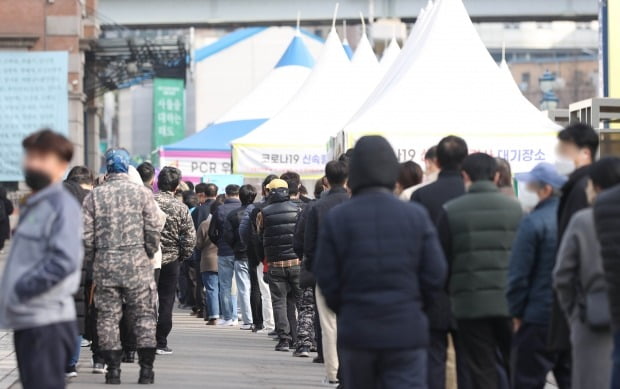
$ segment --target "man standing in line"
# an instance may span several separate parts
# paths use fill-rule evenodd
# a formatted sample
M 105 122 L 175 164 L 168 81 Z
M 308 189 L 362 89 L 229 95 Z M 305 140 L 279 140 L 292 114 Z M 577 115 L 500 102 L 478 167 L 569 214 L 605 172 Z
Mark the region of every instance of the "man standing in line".
M 295 343 L 293 326 L 297 323 L 292 323 L 288 313 L 287 307 L 292 304 L 291 299 L 296 303 L 301 298 L 301 289 L 299 283 L 301 261 L 295 253 L 293 244 L 295 228 L 301 208 L 290 200 L 289 193 L 289 183 L 281 179 L 274 179 L 267 186 L 269 193 L 269 205 L 263 208 L 257 216 L 257 227 L 263 245 L 266 258 L 269 265 L 269 284 L 271 293 L 276 329 L 279 341 L 275 348 L 276 351 L 288 351 Z
M 514 242 L 510 260 L 508 279 L 507 299 L 515 333 L 513 340 L 511 363 L 511 385 L 512 389 L 541 388 L 545 386 L 547 374 L 552 370 L 555 362 L 555 355 L 547 349 L 546 339 L 549 327 L 553 295 L 552 274 L 556 261 L 557 241 L 557 210 L 559 202 L 559 191 L 567 179 L 558 174 L 554 166 L 547 163 L 540 163 L 530 172 L 515 175 L 518 180 L 526 184 L 526 190 L 540 200 L 532 212 L 523 219 Z
M 313 268 L 320 290 L 328 307 L 338 315 L 338 341 L 344 387 L 348 389 L 400 388 L 418 389 L 427 388 L 428 322 L 422 309 L 423 301 L 445 285 L 446 265 L 435 229 L 424 209 L 419 205 L 403 202 L 395 197 L 393 193 L 399 171 L 399 164 L 392 148 L 385 138 L 378 136 L 364 136 L 357 142 L 351 159 L 348 185 L 352 192 L 352 199 L 332 209 L 324 218 L 319 230 L 318 248 Z
M 558 133 L 558 167 L 559 173 L 568 175 L 568 180 L 561 190 L 562 194 L 558 208 L 558 243 L 561 241 L 573 215 L 583 209 L 589 207 L 586 191 L 589 173 L 589 166 L 595 161 L 599 143 L 599 136 L 593 128 L 585 124 L 577 123 L 567 127 Z M 554 293 L 549 336 L 549 348 L 557 353 L 557 358 L 554 370 L 554 375 L 560 389 L 571 388 L 571 357 L 570 330 L 564 314 Z
M 224 228 L 228 214 L 241 206 L 241 202 L 239 199 L 239 185 L 230 184 L 225 189 L 226 197 L 223 204 L 218 207 L 214 219 L 210 225 L 209 236 L 212 242 L 216 244 L 218 248 L 218 266 L 220 307 L 222 320 L 218 324 L 225 326 L 236 326 L 238 323 L 237 310 L 237 295 L 232 295 L 232 281 L 234 276 L 235 264 L 235 258 L 233 248 L 224 240 Z
M 180 262 L 190 259 L 196 244 L 196 236 L 194 226 L 188 208 L 174 196 L 181 179 L 181 173 L 179 169 L 172 167 L 164 167 L 159 174 L 157 184 L 160 191 L 154 197 L 160 208 L 167 216 L 165 225 L 161 235 L 162 265 L 158 286 L 159 304 L 159 313 L 157 327 L 157 355 L 168 355 L 174 353 L 168 346 L 167 338 L 172 328 L 172 314 L 180 269 Z
M 349 194 L 345 186 L 348 178 L 348 166 L 346 162 L 338 161 L 331 161 L 326 165 L 325 174 L 328 185 L 328 192 L 318 200 L 310 210 L 306 218 L 306 224 L 304 234 L 304 257 L 303 266 L 312 273 L 316 258 L 316 251 L 320 229 L 326 215 L 333 208 L 349 199 Z M 337 345 L 337 321 L 336 314 L 328 307 L 319 287 L 316 287 L 316 301 L 322 333 L 323 354 L 326 372 L 325 383 L 329 385 L 337 385 L 339 380 L 337 375 L 339 367 Z
M 46 129 L 34 133 L 23 140 L 22 144 L 25 154 L 24 171 L 25 181 L 32 191 L 20 208 L 20 219 L 15 231 L 0 286 L 0 328 L 14 329 L 14 342 L 21 383 L 24 389 L 52 388 L 65 388 L 65 366 L 75 351 L 75 345 L 78 334 L 73 296 L 79 287 L 83 254 L 81 213 L 80 206 L 70 193 L 63 188 L 62 181 L 73 155 L 73 144 L 63 136 L 50 130 Z
M 153 364 L 156 344 L 155 336 L 156 324 L 155 318 L 156 292 L 151 259 L 159 247 L 161 226 L 157 208 L 152 195 L 145 187 L 131 182 L 128 173 L 130 157 L 125 149 L 113 150 L 106 151 L 106 165 L 108 176 L 105 184 L 97 187 L 84 200 L 84 213 L 86 260 L 93 265 L 93 276 L 96 287 L 95 302 L 98 312 L 97 329 L 99 345 L 107 365 L 106 384 L 120 384 L 122 350 L 120 338 L 119 323 L 123 314 L 122 303 L 126 304 L 125 314 L 132 325 L 136 340 L 141 368 L 139 382 L 143 384 L 154 384 Z
M 445 211 L 439 218 L 438 229 L 450 268 L 449 287 L 453 314 L 457 321 L 461 347 L 472 387 L 483 389 L 498 389 L 502 380 L 498 367 L 502 368 L 508 377 L 512 331 L 512 325 L 506 300 L 507 276 L 511 249 L 522 215 L 521 205 L 515 200 L 500 193 L 496 183 L 498 179 L 496 159 L 486 154 L 474 153 L 467 157 L 462 164 L 463 179 L 468 190 L 466 194 L 447 203 L 444 207 Z
M 430 328 L 430 342 L 428 362 L 429 371 L 428 376 L 429 389 L 444 389 L 446 385 L 446 363 L 448 359 L 448 334 L 452 338 L 456 352 L 457 380 L 459 389 L 469 389 L 466 372 L 465 363 L 460 354 L 456 324 L 452 316 L 447 283 L 444 290 L 438 292 L 436 298 L 429 300 L 424 308 L 428 316 Z M 461 196 L 465 193 L 465 187 L 460 170 L 463 160 L 468 156 L 468 148 L 466 142 L 461 137 L 449 136 L 442 139 L 437 146 L 436 155 L 437 163 L 440 169 L 437 180 L 415 191 L 412 196 L 412 200 L 424 206 L 429 213 L 432 222 L 437 225 L 438 217 L 443 211 L 443 206 L 449 201 Z

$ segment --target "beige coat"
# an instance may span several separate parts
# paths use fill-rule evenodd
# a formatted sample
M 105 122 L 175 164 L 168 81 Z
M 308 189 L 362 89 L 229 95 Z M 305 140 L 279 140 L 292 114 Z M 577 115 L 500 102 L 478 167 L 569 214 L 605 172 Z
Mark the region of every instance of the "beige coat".
M 209 271 L 212 272 L 218 272 L 218 258 L 217 254 L 218 250 L 217 246 L 211 241 L 208 235 L 209 228 L 212 218 L 211 214 L 209 217 L 201 223 L 196 233 L 197 241 L 196 246 L 201 252 L 201 256 L 200 269 L 201 273 Z

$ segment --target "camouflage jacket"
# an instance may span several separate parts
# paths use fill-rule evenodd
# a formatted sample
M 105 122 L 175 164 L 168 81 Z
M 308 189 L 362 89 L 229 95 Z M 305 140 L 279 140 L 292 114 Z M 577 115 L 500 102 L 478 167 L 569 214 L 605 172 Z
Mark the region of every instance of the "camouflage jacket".
M 97 285 L 115 287 L 128 287 L 152 280 L 153 276 L 151 259 L 159 247 L 161 225 L 156 204 L 151 193 L 144 187 L 131 182 L 127 174 L 111 174 L 106 182 L 89 193 L 83 202 L 85 259 L 88 263 L 92 263 L 94 280 Z
M 161 234 L 162 265 L 178 260 L 183 261 L 191 257 L 196 243 L 196 234 L 192 218 L 186 205 L 174 197 L 173 193 L 167 192 L 160 192 L 155 195 L 155 199 L 161 209 L 167 216 L 166 223 Z

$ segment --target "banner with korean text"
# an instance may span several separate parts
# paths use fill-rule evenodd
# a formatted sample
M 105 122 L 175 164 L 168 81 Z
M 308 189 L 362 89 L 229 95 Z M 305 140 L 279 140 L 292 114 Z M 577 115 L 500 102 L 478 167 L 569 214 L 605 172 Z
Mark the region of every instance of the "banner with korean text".
M 164 78 L 155 78 L 153 82 L 153 149 L 179 141 L 185 137 L 185 97 L 184 80 L 180 79 Z
M 0 52 L 0 182 L 13 181 L 21 181 L 23 177 L 21 169 L 22 161 L 22 152 L 21 141 L 29 134 L 42 128 L 49 128 L 66 136 L 68 132 L 68 52 Z
M 167 166 L 173 166 L 181 170 L 183 179 L 197 183 L 202 181 L 204 177 L 208 177 L 212 175 L 226 175 L 231 173 L 231 153 L 226 151 L 167 151 L 160 148 L 159 155 L 159 164 L 160 168 Z

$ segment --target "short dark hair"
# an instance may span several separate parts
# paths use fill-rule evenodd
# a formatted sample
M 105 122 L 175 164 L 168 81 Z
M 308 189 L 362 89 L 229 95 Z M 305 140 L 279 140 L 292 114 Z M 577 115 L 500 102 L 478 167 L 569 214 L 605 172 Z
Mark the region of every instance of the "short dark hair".
M 497 185 L 501 188 L 508 187 L 512 187 L 513 185 L 512 172 L 510 164 L 507 160 L 497 157 L 496 160 L 497 167 L 496 172 L 499 173 L 499 179 Z
M 197 183 L 199 184 L 195 185 L 194 191 L 198 194 L 202 193 L 206 193 L 206 189 L 207 183 Z
M 274 174 L 268 174 L 270 175 L 266 176 L 262 183 L 261 187 L 261 191 L 263 196 L 266 196 L 268 191 L 266 188 L 269 183 L 274 179 L 278 178 L 278 176 Z
M 231 185 L 226 186 L 225 190 L 226 196 L 235 196 L 239 195 L 240 188 L 239 186 L 234 184 L 229 184 Z
M 330 186 L 340 186 L 344 185 L 348 177 L 348 166 L 347 162 L 342 161 L 338 160 L 339 161 L 332 161 L 328 162 L 325 168 L 325 176 Z
M 33 133 L 27 137 L 22 142 L 22 146 L 25 151 L 37 151 L 47 153 L 52 153 L 59 157 L 62 160 L 66 162 L 70 162 L 73 156 L 74 150 L 73 144 L 64 136 L 47 128 L 43 129 Z
M 345 162 L 347 163 L 351 161 L 350 160 L 353 154 L 353 148 L 348 148 L 345 153 L 341 154 L 338 159 L 338 161 Z
M 182 199 L 184 204 L 189 208 L 195 208 L 199 203 L 199 201 L 197 195 L 194 191 L 188 190 L 189 191 L 184 191 L 182 194 Z
M 617 185 L 620 184 L 620 158 L 611 156 L 602 158 L 598 161 L 589 166 L 589 176 L 595 186 L 601 190 L 605 190 Z
M 433 146 L 427 150 L 424 156 L 424 160 L 436 160 L 437 158 L 437 146 Z
M 468 148 L 465 140 L 457 136 L 452 135 L 442 138 L 437 146 L 437 160 L 439 165 L 442 170 L 458 170 L 468 154 Z
M 182 175 L 179 169 L 174 167 L 166 166 L 160 172 L 158 176 L 157 185 L 160 191 L 174 192 L 179 185 Z
M 323 177 L 319 179 L 315 182 L 314 193 L 314 195 L 315 199 L 321 198 L 320 197 L 321 195 L 325 189 L 323 179 L 324 181 L 325 177 Z
M 153 179 L 155 175 L 155 169 L 153 165 L 149 162 L 148 161 L 140 164 L 136 169 L 138 172 L 143 182 L 143 183 L 147 183 Z
M 69 172 L 67 176 L 66 180 L 75 182 L 81 185 L 93 185 L 94 179 L 93 175 L 90 169 L 85 166 L 74 166 Z
M 573 144 L 580 149 L 584 149 L 585 148 L 589 150 L 591 154 L 592 161 L 596 160 L 596 155 L 599 145 L 599 137 L 596 131 L 589 125 L 582 123 L 576 123 L 570 125 L 559 132 L 557 137 L 560 141 Z
M 290 184 L 288 185 L 293 184 L 297 186 L 301 185 L 301 178 L 299 174 L 295 172 L 289 171 L 287 171 L 280 176 L 280 180 L 281 179 L 288 182 Z
M 195 187 L 193 182 L 188 180 L 183 181 L 185 182 L 185 183 L 188 187 L 190 191 L 194 191 L 194 189 Z
M 253 203 L 257 195 L 257 192 L 255 187 L 251 185 L 247 184 L 249 185 L 243 185 L 239 190 L 239 195 L 242 205 L 248 205 Z
M 421 183 L 423 179 L 423 173 L 422 169 L 419 164 L 413 161 L 407 161 L 400 164 L 400 170 L 399 175 L 397 181 L 403 188 L 409 188 L 413 186 L 417 185 Z
M 200 183 L 195 186 L 195 192 L 198 193 L 203 193 L 208 197 L 216 197 L 219 189 L 216 184 L 210 183 Z
M 462 169 L 469 177 L 472 182 L 483 181 L 485 180 L 490 181 L 494 180 L 497 170 L 497 161 L 491 156 L 484 153 L 473 153 L 465 158 L 462 165 Z
M 306 187 L 302 184 L 301 184 L 299 188 L 299 193 L 304 196 L 306 196 L 308 195 L 308 191 Z

